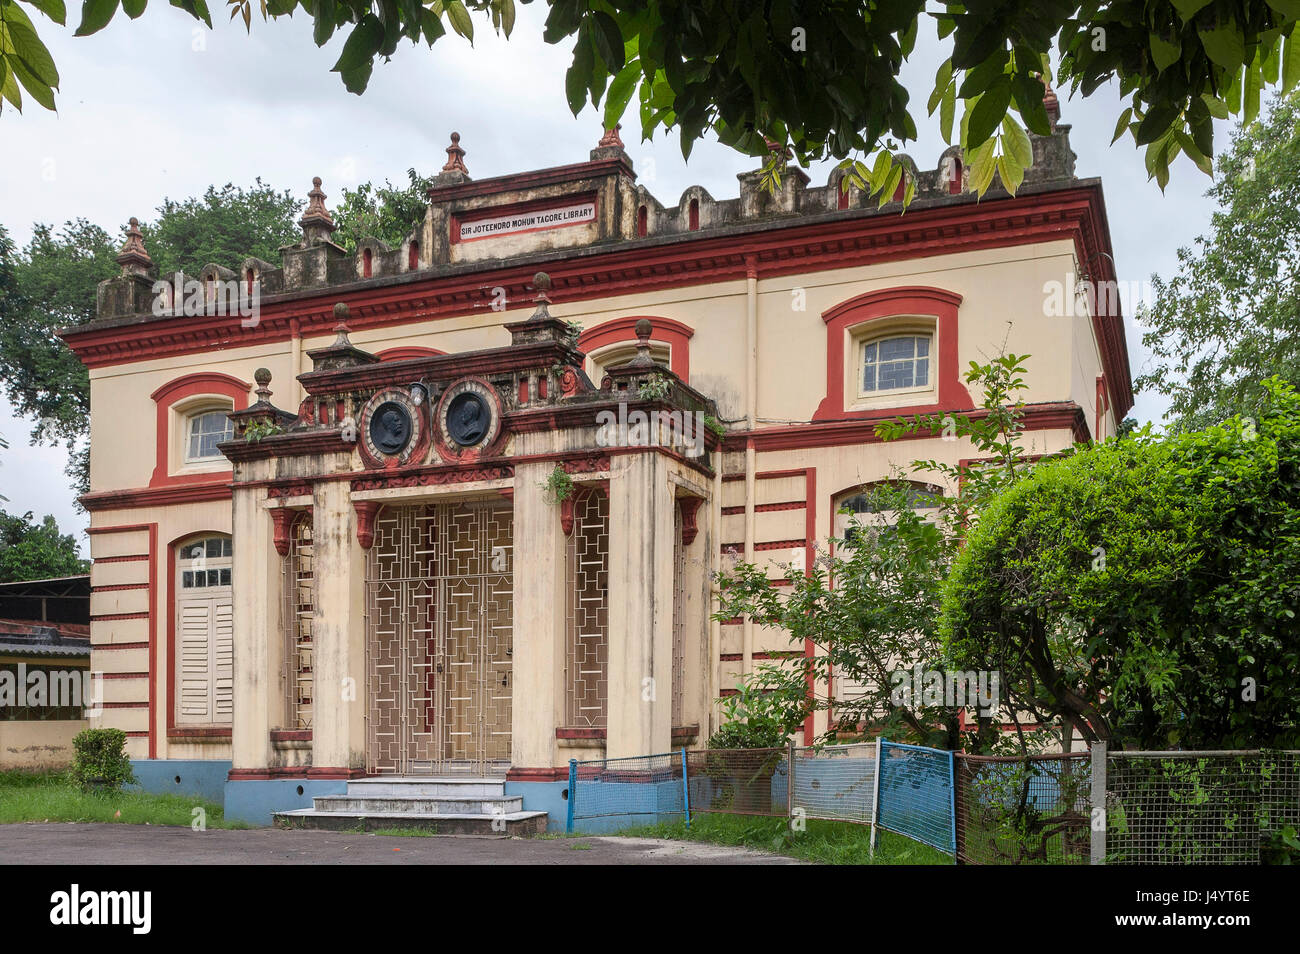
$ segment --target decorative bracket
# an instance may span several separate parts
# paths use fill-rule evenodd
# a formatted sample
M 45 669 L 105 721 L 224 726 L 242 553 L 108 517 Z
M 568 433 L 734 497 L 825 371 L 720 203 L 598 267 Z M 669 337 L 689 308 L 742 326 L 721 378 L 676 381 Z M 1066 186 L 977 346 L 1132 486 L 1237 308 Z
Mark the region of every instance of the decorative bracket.
M 298 512 L 288 508 L 282 507 L 271 510 L 271 516 L 273 523 L 273 543 L 278 554 L 282 557 L 288 556 L 290 548 L 290 537 L 293 520 Z
M 696 497 L 679 497 L 678 502 L 682 519 L 682 544 L 687 547 L 693 543 L 698 533 L 697 515 L 700 506 L 703 502 L 702 498 Z
M 374 521 L 382 505 L 379 501 L 354 501 L 353 505 L 357 520 L 357 539 L 363 550 L 369 550 L 374 543 Z

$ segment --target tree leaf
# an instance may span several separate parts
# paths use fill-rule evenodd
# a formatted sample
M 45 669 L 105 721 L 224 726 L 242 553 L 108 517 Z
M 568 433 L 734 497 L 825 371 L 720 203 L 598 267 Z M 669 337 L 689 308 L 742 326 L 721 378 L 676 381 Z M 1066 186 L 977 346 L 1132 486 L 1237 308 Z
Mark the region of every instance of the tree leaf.
M 1003 150 L 1011 156 L 1022 171 L 1030 167 L 1033 161 L 1033 153 L 1032 144 L 1027 133 L 1009 113 L 1004 119 L 1002 125 L 1003 134 L 1002 138 Z
M 353 29 L 345 42 L 339 58 L 331 70 L 342 73 L 355 71 L 365 64 L 370 63 L 379 51 L 385 36 L 385 27 L 374 14 L 366 13 Z
M 1004 187 L 1010 195 L 1015 195 L 1024 178 L 1024 169 L 1014 158 L 1004 154 L 997 159 L 997 171 Z
M 1240 26 L 1233 20 L 1210 29 L 1201 29 L 1197 31 L 1207 55 L 1216 64 L 1227 69 L 1236 69 L 1241 67 L 1245 58 L 1245 40 Z
M 473 23 L 469 13 L 464 4 L 459 0 L 447 0 L 445 7 L 448 19 L 454 31 L 471 42 L 473 42 Z
M 1125 109 L 1121 114 L 1115 128 L 1114 134 L 1111 143 L 1112 145 L 1119 140 L 1128 127 L 1132 117 L 1132 106 Z
M 147 0 L 122 0 L 122 9 L 127 14 L 130 19 L 137 19 L 142 15 L 146 8 Z M 251 10 L 249 6 L 242 7 L 246 21 L 248 20 Z
M 1184 22 L 1189 22 L 1193 16 L 1209 4 L 1213 0 L 1172 0 L 1173 5 L 1178 11 Z
M 66 25 L 66 8 L 63 0 L 26 0 L 33 6 L 59 25 Z
M 966 137 L 966 144 L 968 148 L 984 142 L 992 135 L 1004 118 L 1011 98 L 1011 87 L 1010 78 L 1004 75 L 1002 80 L 993 84 L 978 100 L 971 112 Z
M 604 128 L 612 128 L 622 117 L 641 76 L 640 60 L 633 60 L 624 66 L 614 78 L 608 89 L 604 112 Z
M 1300 26 L 1295 26 L 1285 41 L 1281 65 L 1281 82 L 1283 93 L 1288 92 L 1300 82 Z
M 610 73 L 617 73 L 625 64 L 625 47 L 623 38 L 617 22 L 611 15 L 602 11 L 594 11 L 591 16 L 594 27 L 592 34 L 596 50 Z
M 118 8 L 118 0 L 83 0 L 82 20 L 74 35 L 79 36 L 92 35 L 105 27 L 112 19 Z
M 1158 71 L 1162 72 L 1180 60 L 1182 51 L 1181 46 L 1178 42 L 1169 41 L 1162 37 L 1156 31 L 1150 31 L 1149 36 L 1149 41 L 1152 60 Z

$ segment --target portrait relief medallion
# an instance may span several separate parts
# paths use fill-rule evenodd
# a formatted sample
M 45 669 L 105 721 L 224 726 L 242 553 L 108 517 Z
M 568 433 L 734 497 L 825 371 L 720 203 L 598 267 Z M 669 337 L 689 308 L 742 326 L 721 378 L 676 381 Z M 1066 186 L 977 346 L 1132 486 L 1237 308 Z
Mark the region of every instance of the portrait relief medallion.
M 400 389 L 387 389 L 372 396 L 362 411 L 359 431 L 365 455 L 373 465 L 407 464 L 427 443 L 427 427 L 420 409 L 415 405 L 407 391 Z
M 444 394 L 439 404 L 438 421 L 443 439 L 451 449 L 459 451 L 480 450 L 491 444 L 498 434 L 500 425 L 499 403 L 492 389 L 484 382 L 474 379 L 465 379 L 451 386 Z

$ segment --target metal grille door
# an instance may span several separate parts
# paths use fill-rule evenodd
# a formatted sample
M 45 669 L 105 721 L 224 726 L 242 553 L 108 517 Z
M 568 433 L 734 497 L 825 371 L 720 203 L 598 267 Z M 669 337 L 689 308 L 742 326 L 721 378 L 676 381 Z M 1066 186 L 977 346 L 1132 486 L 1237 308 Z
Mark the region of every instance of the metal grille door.
M 368 558 L 368 770 L 380 774 L 504 773 L 510 759 L 512 672 L 512 511 L 494 502 L 384 508 L 375 524 L 375 540 Z

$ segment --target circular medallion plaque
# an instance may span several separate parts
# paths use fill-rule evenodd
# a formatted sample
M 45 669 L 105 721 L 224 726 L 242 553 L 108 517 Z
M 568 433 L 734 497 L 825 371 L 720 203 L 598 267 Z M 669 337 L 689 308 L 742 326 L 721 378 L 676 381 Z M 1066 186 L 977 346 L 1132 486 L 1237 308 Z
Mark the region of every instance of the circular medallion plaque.
M 483 452 L 494 442 L 500 431 L 500 402 L 492 388 L 486 382 L 473 378 L 466 378 L 451 386 L 444 394 L 439 404 L 436 419 L 447 449 L 459 457 L 464 452 Z
M 404 389 L 388 388 L 372 396 L 361 412 L 357 436 L 363 456 L 369 467 L 403 465 L 422 460 L 429 444 L 430 430 L 426 417 Z
M 412 435 L 412 420 L 409 410 L 404 406 L 394 401 L 387 401 L 377 407 L 370 418 L 369 429 L 371 441 L 378 450 L 387 455 L 396 455 L 401 453 L 409 443 Z

